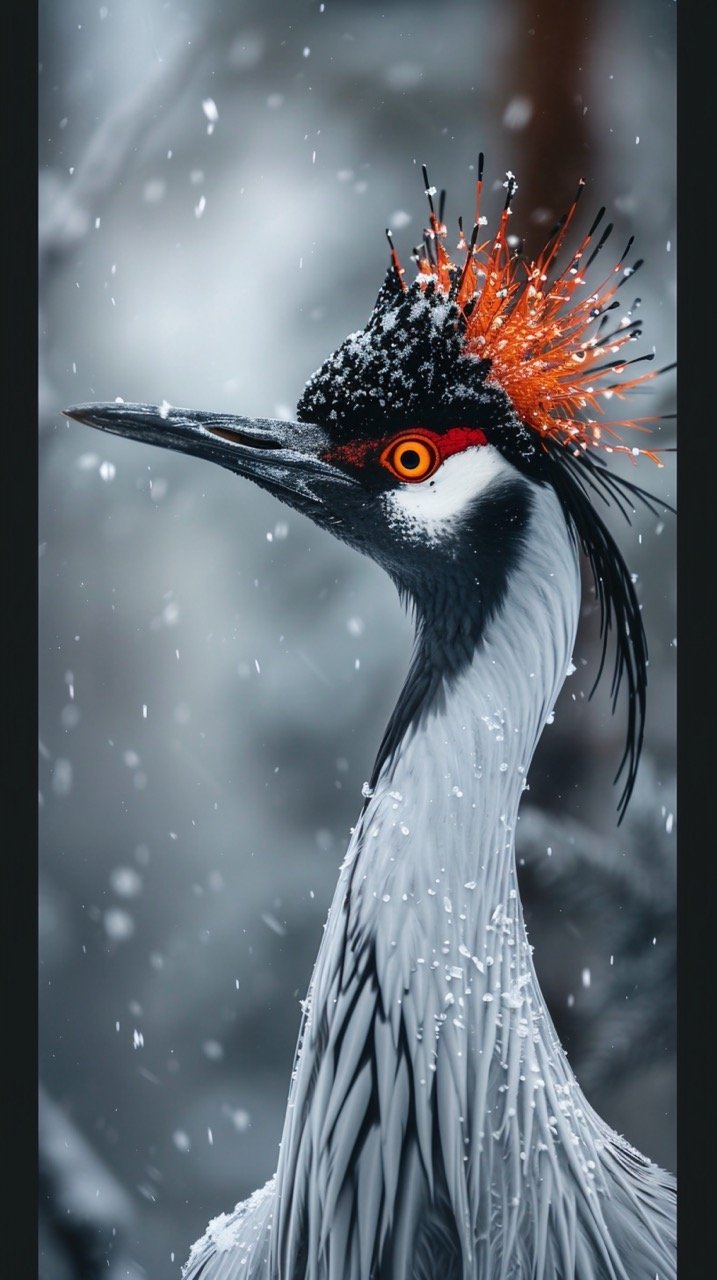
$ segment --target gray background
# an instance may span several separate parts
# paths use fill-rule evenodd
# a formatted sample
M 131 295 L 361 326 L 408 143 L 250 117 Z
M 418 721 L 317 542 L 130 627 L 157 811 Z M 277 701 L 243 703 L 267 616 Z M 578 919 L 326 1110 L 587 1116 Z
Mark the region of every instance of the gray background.
M 405 263 L 426 219 L 419 163 L 448 191 L 447 220 L 471 219 L 476 153 L 485 150 L 489 217 L 496 215 L 506 169 L 519 177 L 513 225 L 534 253 L 584 175 L 583 227 L 603 201 L 616 225 L 604 271 L 636 232 L 646 349 L 665 364 L 674 357 L 674 3 L 588 3 L 283 3 L 41 2 L 40 177 L 40 1077 L 49 1099 L 43 1111 L 43 1276 L 173 1276 L 209 1217 L 230 1207 L 273 1173 L 302 998 L 361 789 L 407 663 L 411 632 L 390 584 L 375 567 L 227 471 L 67 423 L 58 410 L 79 400 L 126 398 L 270 416 L 290 416 L 306 378 L 349 331 L 365 324 L 387 262 L 383 227 L 390 225 Z M 612 522 L 639 585 L 650 646 L 649 715 L 644 766 L 630 816 L 618 831 L 611 780 L 621 748 L 625 708 L 612 719 L 606 688 L 587 703 L 598 643 L 594 599 L 587 586 L 574 675 L 536 757 L 520 830 L 526 907 L 539 973 L 579 1077 L 603 1115 L 655 1160 L 674 1167 L 674 518 L 639 513 L 631 527 Z M 669 412 L 675 393 L 670 374 L 633 401 L 632 413 Z M 674 496 L 672 459 L 661 472 L 643 460 L 634 478 L 668 499 Z M 65 1216 L 92 1236 L 95 1262 L 82 1262 L 58 1226 Z M 670 421 L 654 437 L 673 443 Z

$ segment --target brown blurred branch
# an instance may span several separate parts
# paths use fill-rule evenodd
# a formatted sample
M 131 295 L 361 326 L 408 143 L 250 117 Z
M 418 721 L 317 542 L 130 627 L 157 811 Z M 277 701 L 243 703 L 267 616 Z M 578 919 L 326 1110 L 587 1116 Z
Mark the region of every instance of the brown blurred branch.
M 517 135 L 521 210 L 527 211 L 520 220 L 523 231 L 533 216 L 534 243 L 525 244 L 528 255 L 541 248 L 545 238 L 547 222 L 552 221 L 565 210 L 580 177 L 587 177 L 585 170 L 590 128 L 583 109 L 584 72 L 590 56 L 586 35 L 589 30 L 588 16 L 594 17 L 594 6 L 585 0 L 545 0 L 537 14 L 533 0 L 521 0 L 515 22 L 518 49 L 517 66 L 511 66 L 511 81 L 520 85 L 521 93 L 535 109 L 529 125 Z

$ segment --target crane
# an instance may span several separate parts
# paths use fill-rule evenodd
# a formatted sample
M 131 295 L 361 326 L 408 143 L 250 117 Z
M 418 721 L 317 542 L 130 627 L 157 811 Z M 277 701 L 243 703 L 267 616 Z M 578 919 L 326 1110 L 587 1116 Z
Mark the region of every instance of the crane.
M 596 285 L 587 278 L 608 237 L 603 210 L 561 266 L 583 184 L 536 260 L 516 252 L 508 229 L 516 183 L 510 172 L 496 232 L 482 241 L 483 156 L 479 157 L 473 232 L 460 235 L 456 261 L 446 246 L 444 203 L 423 173 L 430 212 L 423 242 L 414 251 L 417 273 L 409 284 L 389 231 L 390 263 L 367 326 L 348 337 L 305 384 L 295 423 L 121 402 L 75 405 L 66 414 L 100 429 L 211 460 L 257 484 L 385 568 L 416 617 L 410 669 L 385 731 L 344 860 L 304 1007 L 275 1177 L 232 1212 L 215 1217 L 185 1263 L 184 1280 L 672 1280 L 675 1272 L 675 1182 L 600 1119 L 580 1090 L 542 996 L 524 923 L 515 860 L 516 821 L 531 759 L 571 664 L 579 614 L 581 549 L 592 572 L 602 620 L 602 670 L 614 639 L 613 699 L 627 690 L 627 734 L 619 770 L 621 818 L 633 789 L 643 739 L 647 660 L 644 628 L 630 571 L 596 504 L 616 505 L 625 515 L 652 496 L 609 466 L 610 453 L 659 455 L 625 443 L 620 429 L 637 423 L 609 420 L 609 405 L 655 375 L 631 370 L 625 347 L 641 336 L 639 320 L 616 317 L 630 245 Z

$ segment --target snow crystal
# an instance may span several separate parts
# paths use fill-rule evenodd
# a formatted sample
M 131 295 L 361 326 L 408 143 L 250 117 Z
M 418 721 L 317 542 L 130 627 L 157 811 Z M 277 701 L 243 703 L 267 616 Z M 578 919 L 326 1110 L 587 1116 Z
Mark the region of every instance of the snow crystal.
M 143 192 L 143 198 L 145 202 L 152 204 L 157 204 L 163 199 L 166 192 L 166 183 L 160 179 L 151 179 L 144 185 Z
M 241 1109 L 236 1109 L 229 1112 L 233 1125 L 238 1132 L 245 1132 L 250 1126 L 251 1121 L 249 1113 L 245 1110 Z
M 135 924 L 132 916 L 122 908 L 111 908 L 103 913 L 103 923 L 107 936 L 114 941 L 124 941 L 130 938 L 135 932 Z
M 412 221 L 412 216 L 406 211 L 402 209 L 398 209 L 391 214 L 388 220 L 389 226 L 393 229 L 399 230 L 409 225 Z
M 85 452 L 77 460 L 76 464 L 79 469 L 84 470 L 91 470 L 97 468 L 100 462 L 99 456 L 93 452 Z
M 142 878 L 134 868 L 127 866 L 117 866 L 110 872 L 110 884 L 115 893 L 123 897 L 133 897 L 138 895 L 142 888 Z
M 73 702 L 63 707 L 60 716 L 61 723 L 64 728 L 69 729 L 76 727 L 80 720 L 81 716 L 80 710 Z
M 210 123 L 214 123 L 219 119 L 218 110 L 215 101 L 210 97 L 208 97 L 202 101 L 202 109 L 207 119 Z
M 52 789 L 55 795 L 62 797 L 68 795 L 72 788 L 73 780 L 73 768 L 71 763 L 67 758 L 58 757 L 55 762 L 52 775 Z
M 287 932 L 286 928 L 272 913 L 263 913 L 261 916 L 262 921 L 275 933 L 279 936 L 284 937 Z
M 116 468 L 114 464 L 108 461 L 103 461 L 99 468 L 99 473 L 104 482 L 111 482 L 116 473 Z
M 532 117 L 534 109 L 531 99 L 525 96 L 517 95 L 510 100 L 503 114 L 503 124 L 508 128 L 515 131 L 522 129 L 527 125 Z

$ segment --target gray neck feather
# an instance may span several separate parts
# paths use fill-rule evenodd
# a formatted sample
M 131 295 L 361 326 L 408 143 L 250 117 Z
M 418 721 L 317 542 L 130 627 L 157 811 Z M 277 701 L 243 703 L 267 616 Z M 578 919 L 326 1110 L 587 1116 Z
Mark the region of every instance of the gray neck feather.
M 584 1099 L 558 1041 L 539 988 L 523 920 L 513 843 L 519 803 L 535 747 L 568 671 L 579 614 L 578 555 L 551 487 L 536 489 L 527 537 L 501 607 L 488 624 L 471 666 L 447 684 L 410 727 L 397 754 L 385 764 L 351 839 L 316 963 L 295 1067 L 279 1162 L 271 1256 L 282 1278 L 305 1274 L 313 1280 L 374 1275 L 401 1279 L 422 1275 L 421 1248 L 433 1256 L 445 1245 L 448 1277 L 627 1277 L 608 1223 L 609 1212 L 624 1214 L 631 1195 L 622 1164 L 637 1156 L 602 1123 Z M 657 1245 L 644 1276 L 670 1275 Z

